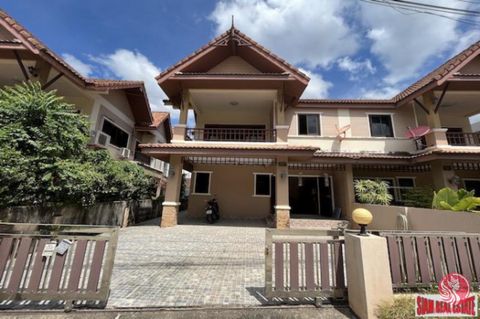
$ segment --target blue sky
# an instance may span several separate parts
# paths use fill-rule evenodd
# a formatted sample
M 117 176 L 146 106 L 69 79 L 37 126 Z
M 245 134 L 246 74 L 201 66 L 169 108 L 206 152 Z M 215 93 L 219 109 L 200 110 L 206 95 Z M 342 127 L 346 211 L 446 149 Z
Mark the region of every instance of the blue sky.
M 311 81 L 304 97 L 315 98 L 389 98 L 413 82 L 452 55 L 480 38 L 478 25 L 461 24 L 454 20 L 386 7 L 376 6 L 355 0 L 224 0 L 220 1 L 206 0 L 129 0 L 47 0 L 14 0 L 0 2 L 0 6 L 49 46 L 85 75 L 95 77 L 110 77 L 145 81 L 152 106 L 156 109 L 165 109 L 161 101 L 165 97 L 152 78 L 159 72 L 194 51 L 230 26 L 232 13 L 240 30 L 309 74 Z M 422 0 L 424 2 L 477 10 L 480 5 L 458 0 Z

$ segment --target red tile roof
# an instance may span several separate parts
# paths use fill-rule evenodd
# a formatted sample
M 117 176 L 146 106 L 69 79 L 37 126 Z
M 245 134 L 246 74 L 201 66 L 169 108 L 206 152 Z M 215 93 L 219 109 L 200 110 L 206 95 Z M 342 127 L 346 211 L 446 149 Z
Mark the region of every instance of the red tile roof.
M 270 145 L 242 145 L 241 143 L 233 144 L 198 144 L 201 142 L 196 142 L 192 143 L 186 143 L 152 144 L 140 144 L 139 147 L 146 149 L 151 148 L 174 149 L 204 149 L 227 150 L 269 150 L 292 151 L 316 151 L 320 148 L 315 147 L 305 146 L 281 145 L 272 144 Z
M 165 121 L 165 120 L 169 119 L 170 113 L 168 112 L 152 112 L 153 120 L 153 126 L 157 127 Z
M 10 30 L 17 39 L 11 41 L 10 43 L 16 43 L 21 42 L 35 54 L 39 55 L 58 67 L 60 71 L 64 73 L 86 89 L 101 90 L 115 90 L 134 89 L 138 90 L 140 94 L 143 94 L 143 107 L 148 108 L 148 110 L 144 110 L 143 114 L 148 114 L 147 117 L 142 117 L 143 122 L 147 119 L 151 122 L 151 113 L 143 81 L 114 80 L 110 79 L 101 79 L 87 78 L 83 76 L 59 56 L 51 50 L 37 38 L 19 23 L 4 11 L 0 9 L 0 20 L 4 21 L 10 29 Z
M 309 77 L 297 68 L 290 64 L 286 61 L 273 53 L 252 39 L 241 32 L 237 29 L 233 27 L 222 34 L 218 36 L 211 41 L 180 61 L 161 72 L 156 78 L 159 81 L 166 75 L 174 70 L 179 68 L 186 63 L 192 60 L 208 49 L 214 46 L 221 41 L 229 39 L 233 35 L 237 36 L 239 37 L 260 51 L 268 57 L 274 60 L 278 63 L 282 65 L 287 69 L 293 73 L 307 81 L 309 81 Z

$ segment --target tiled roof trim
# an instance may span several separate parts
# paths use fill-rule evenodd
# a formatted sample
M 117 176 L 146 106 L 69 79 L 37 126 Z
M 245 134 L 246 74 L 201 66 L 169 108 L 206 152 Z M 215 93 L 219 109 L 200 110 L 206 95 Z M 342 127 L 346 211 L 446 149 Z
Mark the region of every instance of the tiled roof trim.
M 216 149 L 227 150 L 231 149 L 236 150 L 283 150 L 287 151 L 291 150 L 310 151 L 316 151 L 320 148 L 315 147 L 305 146 L 286 146 L 271 144 L 273 145 L 243 145 L 237 144 L 233 145 L 226 145 L 214 144 L 210 145 L 202 144 L 202 145 L 187 143 L 176 143 L 160 144 L 140 144 L 139 147 L 147 149 L 150 148 L 179 149 Z

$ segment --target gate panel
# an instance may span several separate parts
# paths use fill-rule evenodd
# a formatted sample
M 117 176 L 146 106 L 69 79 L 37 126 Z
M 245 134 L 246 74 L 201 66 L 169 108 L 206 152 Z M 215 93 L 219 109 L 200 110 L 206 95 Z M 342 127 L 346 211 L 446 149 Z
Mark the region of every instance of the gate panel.
M 63 300 L 68 301 L 81 300 L 106 302 L 109 294 L 109 287 L 118 236 L 117 228 L 107 227 L 76 225 L 52 225 L 30 224 L 0 223 L 0 300 L 30 300 L 34 301 L 47 300 Z
M 339 231 L 315 230 L 280 230 L 266 229 L 266 260 L 265 277 L 266 285 L 265 289 L 267 298 L 300 298 L 329 297 L 346 297 L 344 265 L 344 243 L 343 239 L 337 239 L 343 234 Z
M 479 283 L 480 266 L 480 249 L 479 244 L 480 234 L 431 232 L 432 233 L 420 232 L 399 232 L 388 231 L 380 233 L 380 236 L 386 237 L 388 246 L 393 288 L 404 288 L 427 287 L 435 286 L 448 273 L 456 272 L 465 276 L 471 283 L 475 285 Z

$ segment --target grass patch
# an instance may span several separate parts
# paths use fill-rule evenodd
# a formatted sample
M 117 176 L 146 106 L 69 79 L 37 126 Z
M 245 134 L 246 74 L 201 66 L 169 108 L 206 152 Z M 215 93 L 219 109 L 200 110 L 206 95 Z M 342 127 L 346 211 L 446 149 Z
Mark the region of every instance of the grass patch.
M 376 314 L 379 319 L 393 319 L 391 318 L 400 319 L 411 319 L 415 318 L 415 298 L 412 296 L 399 296 L 395 297 L 393 303 L 385 303 L 380 305 L 376 310 Z

